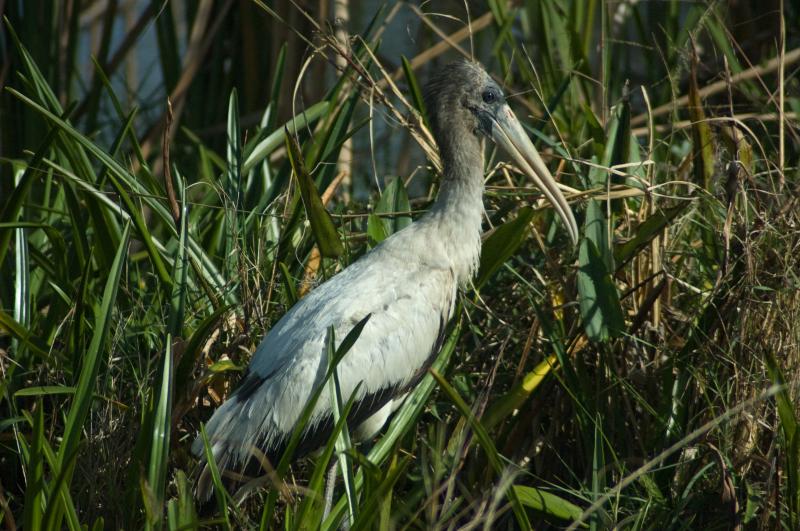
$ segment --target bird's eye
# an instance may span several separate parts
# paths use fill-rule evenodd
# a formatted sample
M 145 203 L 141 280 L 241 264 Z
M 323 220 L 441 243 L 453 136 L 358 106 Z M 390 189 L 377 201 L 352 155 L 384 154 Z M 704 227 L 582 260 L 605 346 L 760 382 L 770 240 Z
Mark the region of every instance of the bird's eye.
M 485 91 L 482 94 L 482 98 L 485 103 L 490 104 L 494 103 L 498 98 L 496 92 L 490 89 Z

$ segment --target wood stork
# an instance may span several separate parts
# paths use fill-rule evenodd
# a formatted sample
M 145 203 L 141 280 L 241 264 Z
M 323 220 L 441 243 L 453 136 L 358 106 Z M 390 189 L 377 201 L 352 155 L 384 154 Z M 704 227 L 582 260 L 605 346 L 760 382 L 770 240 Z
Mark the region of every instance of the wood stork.
M 393 235 L 299 301 L 272 328 L 258 346 L 240 386 L 216 411 L 206 426 L 212 451 L 220 469 L 244 469 L 253 459 L 255 447 L 276 464 L 313 390 L 322 384 L 327 368 L 326 330 L 332 325 L 339 341 L 368 314 L 372 314 L 355 344 L 337 366 L 344 401 L 357 389 L 356 401 L 348 420 L 355 440 L 374 436 L 409 391 L 420 380 L 441 345 L 446 325 L 453 315 L 458 289 L 473 277 L 480 257 L 484 183 L 482 137 L 490 138 L 506 150 L 549 199 L 566 226 L 573 243 L 579 236 L 574 215 L 551 175 L 504 98 L 500 88 L 479 64 L 462 60 L 440 69 L 426 88 L 426 106 L 444 167 L 439 195 L 430 210 L 416 222 Z M 317 402 L 295 455 L 299 456 L 324 445 L 332 427 L 331 401 L 326 390 Z M 209 497 L 208 467 L 198 483 L 198 497 Z M 199 437 L 192 446 L 195 455 L 203 456 L 203 441 Z

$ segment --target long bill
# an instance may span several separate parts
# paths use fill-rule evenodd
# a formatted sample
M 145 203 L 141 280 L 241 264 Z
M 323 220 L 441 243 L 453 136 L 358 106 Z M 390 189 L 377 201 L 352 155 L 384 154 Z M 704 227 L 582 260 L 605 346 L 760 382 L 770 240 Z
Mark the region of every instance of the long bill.
M 503 105 L 497 114 L 492 116 L 493 123 L 492 132 L 493 140 L 507 151 L 526 174 L 532 178 L 535 184 L 539 187 L 556 210 L 566 226 L 573 243 L 578 244 L 578 227 L 572 211 L 554 179 L 511 109 L 507 105 Z

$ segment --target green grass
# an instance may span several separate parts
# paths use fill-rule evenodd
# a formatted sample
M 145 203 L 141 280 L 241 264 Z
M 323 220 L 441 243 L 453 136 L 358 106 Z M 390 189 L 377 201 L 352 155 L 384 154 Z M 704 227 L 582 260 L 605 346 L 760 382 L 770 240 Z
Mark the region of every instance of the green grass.
M 500 528 L 792 529 L 800 525 L 800 440 L 797 429 L 800 364 L 800 43 L 800 3 L 794 0 L 763 2 L 623 2 L 563 0 L 469 3 L 472 32 L 463 32 L 466 13 L 462 2 L 385 5 L 351 1 L 348 43 L 334 36 L 333 11 L 303 13 L 291 2 L 196 2 L 172 1 L 129 11 L 121 2 L 72 1 L 73 11 L 17 2 L 4 3 L 0 113 L 0 520 L 5 529 L 197 528 L 334 529 L 349 521 L 354 529 Z M 244 499 L 225 491 L 219 470 L 212 469 L 213 497 L 205 506 L 193 498 L 198 459 L 188 449 L 213 411 L 235 387 L 259 339 L 301 296 L 426 211 L 437 190 L 438 158 L 427 129 L 420 89 L 432 70 L 460 54 L 473 53 L 502 84 L 551 170 L 566 186 L 584 238 L 574 250 L 541 195 L 488 145 L 484 252 L 475 282 L 463 294 L 432 369 L 374 442 L 352 446 L 345 420 L 352 404 L 339 394 L 334 362 L 328 382 L 340 420 L 322 453 L 296 461 L 287 453 Z M 327 517 L 323 514 L 326 471 L 336 461 L 348 470 Z

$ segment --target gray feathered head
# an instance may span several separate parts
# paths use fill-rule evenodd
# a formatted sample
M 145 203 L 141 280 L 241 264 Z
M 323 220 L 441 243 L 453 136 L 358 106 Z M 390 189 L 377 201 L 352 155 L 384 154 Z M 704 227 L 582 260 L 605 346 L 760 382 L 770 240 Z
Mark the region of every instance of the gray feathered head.
M 502 91 L 498 85 L 478 63 L 465 60 L 461 60 L 448 64 L 434 73 L 424 91 L 424 98 L 429 120 L 435 137 L 440 142 L 446 135 L 465 130 L 491 137 L 491 116 L 505 101 Z

